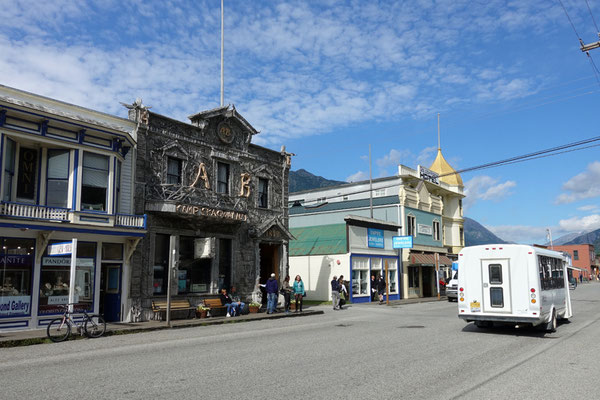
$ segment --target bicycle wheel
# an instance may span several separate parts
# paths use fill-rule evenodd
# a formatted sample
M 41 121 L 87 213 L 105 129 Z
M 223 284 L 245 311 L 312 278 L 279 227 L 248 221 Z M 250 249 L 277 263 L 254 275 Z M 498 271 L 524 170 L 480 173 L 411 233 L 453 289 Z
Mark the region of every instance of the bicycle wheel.
M 66 320 L 63 324 L 63 318 L 61 317 L 53 320 L 48 324 L 47 329 L 47 335 L 49 339 L 53 342 L 61 342 L 68 338 L 72 329 L 70 325 Z
M 106 327 L 106 323 L 102 316 L 98 315 L 89 315 L 85 322 L 84 329 L 86 335 L 92 338 L 96 338 L 101 337 L 105 333 Z

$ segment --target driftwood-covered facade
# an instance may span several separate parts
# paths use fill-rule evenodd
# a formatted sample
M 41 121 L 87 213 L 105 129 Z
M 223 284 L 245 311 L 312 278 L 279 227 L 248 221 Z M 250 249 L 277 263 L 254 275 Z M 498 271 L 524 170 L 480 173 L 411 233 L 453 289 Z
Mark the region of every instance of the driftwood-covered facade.
M 142 309 L 147 319 L 152 300 L 166 299 L 170 251 L 174 256 L 174 270 L 171 276 L 171 294 L 174 299 L 188 299 L 192 305 L 200 303 L 204 297 L 216 295 L 221 288 L 235 286 L 242 295 L 247 296 L 255 289 L 258 281 L 264 283 L 272 272 L 281 280 L 288 270 L 288 179 L 291 154 L 267 149 L 251 143 L 252 135 L 259 133 L 230 105 L 190 116 L 191 123 L 185 123 L 151 112 L 139 102 L 130 107 L 130 118 L 138 122 L 138 141 L 135 204 L 136 212 L 147 214 L 148 233 L 135 251 L 131 281 L 131 296 L 133 309 Z

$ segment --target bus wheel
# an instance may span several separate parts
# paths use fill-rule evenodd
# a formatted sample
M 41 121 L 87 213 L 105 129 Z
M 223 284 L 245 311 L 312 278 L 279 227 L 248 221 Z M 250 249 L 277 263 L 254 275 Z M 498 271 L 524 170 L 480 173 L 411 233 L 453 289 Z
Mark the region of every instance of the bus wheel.
M 557 321 L 556 312 L 554 309 L 552 312 L 552 315 L 549 322 L 546 325 L 546 332 L 555 332 L 557 327 Z

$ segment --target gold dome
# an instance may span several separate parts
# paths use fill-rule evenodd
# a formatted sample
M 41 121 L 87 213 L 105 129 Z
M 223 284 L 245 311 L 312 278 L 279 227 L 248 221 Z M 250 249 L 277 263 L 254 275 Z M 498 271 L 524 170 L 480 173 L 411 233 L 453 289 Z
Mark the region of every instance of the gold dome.
M 444 182 L 450 185 L 464 187 L 462 179 L 458 173 L 454 170 L 444 158 L 442 154 L 441 149 L 438 148 L 438 152 L 436 158 L 432 164 L 429 168 L 431 171 L 435 172 L 441 176 L 440 181 Z

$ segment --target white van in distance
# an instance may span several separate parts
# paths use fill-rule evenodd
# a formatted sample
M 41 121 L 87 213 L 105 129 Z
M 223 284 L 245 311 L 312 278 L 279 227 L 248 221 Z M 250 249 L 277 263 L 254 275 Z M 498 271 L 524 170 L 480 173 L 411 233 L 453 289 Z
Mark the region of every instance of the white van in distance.
M 557 319 L 569 319 L 572 315 L 566 260 L 562 253 L 526 245 L 505 244 L 466 247 L 460 252 L 458 260 L 460 273 L 458 279 L 458 317 L 468 322 L 473 321 L 477 327 L 491 327 L 494 322 L 538 326 L 550 332 L 556 331 Z

